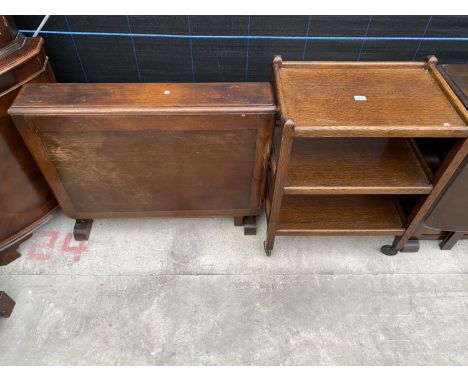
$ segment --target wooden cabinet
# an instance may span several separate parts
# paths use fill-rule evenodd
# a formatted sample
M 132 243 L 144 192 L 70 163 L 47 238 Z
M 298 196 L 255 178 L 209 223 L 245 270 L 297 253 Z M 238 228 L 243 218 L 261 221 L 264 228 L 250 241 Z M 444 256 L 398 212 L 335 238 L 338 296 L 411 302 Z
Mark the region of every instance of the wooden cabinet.
M 273 62 L 275 86 L 282 124 L 276 128 L 272 152 L 266 204 L 268 226 L 265 250 L 270 255 L 276 235 L 391 235 L 396 237 L 393 245 L 383 247 L 383 252 L 392 256 L 400 250 L 417 250 L 417 243 L 414 239 L 416 229 L 452 175 L 458 168 L 466 152 L 468 132 L 466 111 L 436 69 L 434 56 L 426 62 L 283 62 L 279 56 Z M 456 138 L 449 155 L 440 170 L 434 176 L 415 141 L 415 137 Z M 412 195 L 418 200 L 407 214 L 402 205 L 402 197 Z
M 32 231 L 48 220 L 53 214 L 57 208 L 57 202 L 24 143 L 7 111 L 23 85 L 29 83 L 40 83 L 55 82 L 55 78 L 51 69 L 44 51 L 42 38 L 27 38 L 19 33 L 14 40 L 0 50 L 0 173 L 1 177 L 0 188 L 0 265 L 4 265 L 16 259 L 19 255 L 16 251 L 17 246 L 31 235 Z
M 234 216 L 236 225 L 247 224 L 245 233 L 255 233 L 255 216 L 261 211 L 264 194 L 266 170 L 270 152 L 276 109 L 270 83 L 173 83 L 169 84 L 63 84 L 31 85 L 24 88 L 9 111 L 19 130 L 66 214 L 77 220 L 74 237 L 85 240 L 89 234 L 90 222 L 93 218 L 165 216 L 202 216 L 223 215 Z

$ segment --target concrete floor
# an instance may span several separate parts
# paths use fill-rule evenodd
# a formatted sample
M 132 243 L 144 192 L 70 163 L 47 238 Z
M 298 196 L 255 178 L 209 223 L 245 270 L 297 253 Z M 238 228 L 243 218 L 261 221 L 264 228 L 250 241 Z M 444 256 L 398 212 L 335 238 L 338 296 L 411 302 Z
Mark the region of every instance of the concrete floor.
M 112 220 L 95 220 L 89 242 L 79 244 L 70 239 L 74 221 L 60 214 L 20 247 L 22 258 L 0 270 L 0 287 L 16 300 L 17 305 L 10 319 L 0 319 L 0 365 L 364 365 L 468 365 L 468 241 L 461 242 L 450 252 L 439 251 L 436 242 L 422 242 L 420 252 L 388 257 L 380 254 L 379 247 L 392 239 L 381 237 L 278 237 L 272 258 L 265 257 L 262 246 L 265 232 L 264 218 L 260 220 L 257 236 L 243 236 L 243 229 L 234 226 L 231 218 Z

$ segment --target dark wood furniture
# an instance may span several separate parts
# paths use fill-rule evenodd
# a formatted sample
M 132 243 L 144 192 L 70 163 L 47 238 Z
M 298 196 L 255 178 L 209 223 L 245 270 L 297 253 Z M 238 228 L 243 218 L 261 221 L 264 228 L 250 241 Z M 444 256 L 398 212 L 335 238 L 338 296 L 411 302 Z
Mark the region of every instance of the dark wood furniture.
M 57 209 L 57 203 L 17 130 L 7 111 L 23 85 L 29 83 L 36 83 L 55 82 L 55 78 L 51 69 L 44 51 L 42 38 L 28 38 L 18 33 L 14 40 L 0 50 L 0 173 L 1 177 L 0 188 L 0 265 L 5 265 L 19 257 L 16 249 L 19 244 L 31 236 L 32 231 L 48 220 Z
M 417 232 L 416 237 L 423 239 L 441 239 L 440 248 L 444 250 L 450 250 L 456 243 L 460 239 L 468 237 L 468 155 L 457 172 L 446 187 Z M 441 73 L 465 107 L 468 110 L 468 65 L 464 64 L 450 64 L 437 67 Z M 447 152 L 446 147 L 438 142 L 426 142 L 427 153 L 436 170 L 440 165 Z
M 275 87 L 282 125 L 275 130 L 266 200 L 267 222 L 266 252 L 270 256 L 276 235 L 391 235 L 396 237 L 393 245 L 381 248 L 386 255 L 393 255 L 400 251 L 415 251 L 418 247 L 415 232 L 430 208 L 461 163 L 468 148 L 467 114 L 460 102 L 436 69 L 436 60 L 433 56 L 426 62 L 282 62 L 281 57 L 275 57 L 273 64 Z M 439 171 L 433 176 L 414 140 L 415 137 L 457 137 L 456 141 Z M 409 194 L 416 200 L 407 215 L 402 206 L 402 201 Z
M 0 15 L 0 48 L 2 48 L 9 44 L 17 34 L 16 28 L 12 24 L 11 18 L 6 16 Z
M 13 38 L 15 34 L 12 31 L 9 23 L 6 16 L 0 16 L 0 48 L 2 48 L 10 43 Z M 9 298 L 6 293 L 0 290 L 0 317 L 9 317 L 14 305 L 14 301 Z M 12 300 L 13 304 L 7 304 L 7 300 L 8 301 Z M 0 254 L 0 261 L 2 260 L 2 256 Z M 18 257 L 17 255 L 13 257 Z
M 447 82 L 455 93 L 459 98 L 466 108 L 468 109 L 468 64 L 447 64 L 438 66 L 439 70 Z
M 0 292 L 0 317 L 4 318 L 8 318 L 11 314 L 15 305 L 15 303 L 5 292 L 1 291 Z
M 24 140 L 32 153 L 65 213 L 77 221 L 74 232 L 77 240 L 87 240 L 93 218 L 171 216 L 203 216 L 220 215 L 235 216 L 235 225 L 245 224 L 245 234 L 255 234 L 255 216 L 261 211 L 264 194 L 265 176 L 270 152 L 276 109 L 270 83 L 154 83 L 150 84 L 63 84 L 29 85 L 23 88 L 9 111 Z

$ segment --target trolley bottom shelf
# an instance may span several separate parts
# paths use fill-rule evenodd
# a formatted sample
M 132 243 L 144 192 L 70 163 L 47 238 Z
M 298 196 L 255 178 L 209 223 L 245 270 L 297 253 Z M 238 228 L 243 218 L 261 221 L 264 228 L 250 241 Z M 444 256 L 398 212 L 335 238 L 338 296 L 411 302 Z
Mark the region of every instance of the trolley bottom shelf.
M 394 197 L 389 195 L 284 195 L 283 197 L 279 220 L 276 226 L 276 235 L 387 235 L 398 236 L 405 232 L 398 200 Z

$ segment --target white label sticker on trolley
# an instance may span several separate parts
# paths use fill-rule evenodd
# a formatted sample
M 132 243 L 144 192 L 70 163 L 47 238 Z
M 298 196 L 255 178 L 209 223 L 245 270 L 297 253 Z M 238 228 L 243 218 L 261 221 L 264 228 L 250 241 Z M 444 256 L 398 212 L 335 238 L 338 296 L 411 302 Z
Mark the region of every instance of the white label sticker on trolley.
M 354 97 L 355 101 L 365 101 L 367 100 L 366 96 L 360 95 L 355 95 Z

